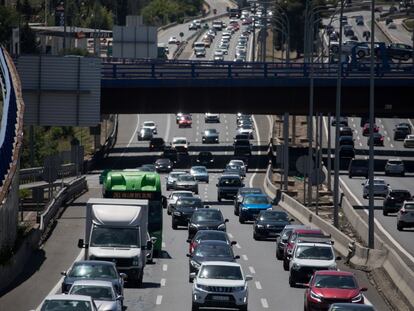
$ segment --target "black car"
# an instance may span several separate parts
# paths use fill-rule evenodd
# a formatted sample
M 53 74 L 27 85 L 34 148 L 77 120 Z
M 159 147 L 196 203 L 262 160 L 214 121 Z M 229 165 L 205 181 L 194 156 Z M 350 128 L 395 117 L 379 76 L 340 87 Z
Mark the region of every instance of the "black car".
M 202 134 L 202 142 L 203 144 L 208 143 L 219 143 L 219 132 L 215 129 L 206 129 Z
M 279 211 L 267 210 L 265 211 L 261 211 L 257 217 L 254 223 L 253 228 L 253 239 L 258 240 L 264 238 L 273 238 L 277 237 L 281 233 L 285 226 L 290 224 L 293 219 L 289 219 L 287 212 Z
M 188 238 L 190 239 L 196 234 L 198 230 L 217 230 L 226 231 L 226 224 L 228 221 L 228 219 L 224 219 L 222 214 L 219 209 L 214 209 L 208 208 L 210 209 L 199 209 L 194 212 L 188 223 Z
M 342 126 L 348 126 L 348 119 L 347 117 L 343 117 L 341 116 L 339 120 L 339 125 Z M 331 126 L 336 126 L 336 119 L 334 116 L 331 121 Z
M 378 133 L 373 133 L 373 140 L 374 146 L 384 146 L 384 138 L 382 134 Z M 371 137 L 369 137 L 367 141 L 367 144 L 370 145 L 371 141 Z
M 197 157 L 196 162 L 201 165 L 208 167 L 212 165 L 214 162 L 214 158 L 212 153 L 208 151 L 203 151 L 199 153 Z
M 223 241 L 205 241 L 202 243 L 197 245 L 192 253 L 188 253 L 186 257 L 189 257 L 189 275 L 192 273 L 197 273 L 200 267 L 203 262 L 213 261 L 217 261 L 234 262 L 241 257 L 237 256 L 234 256 L 232 246 L 227 243 Z M 189 283 L 194 280 L 189 276 Z
M 223 198 L 224 199 L 234 200 L 235 197 L 238 192 L 239 188 L 245 187 L 243 183 L 240 176 L 234 174 L 230 174 L 228 175 L 222 175 L 219 179 L 216 185 L 217 189 L 218 202 L 221 202 Z
M 362 159 L 352 159 L 349 165 L 348 175 L 350 179 L 351 178 L 357 176 L 361 176 L 367 178 L 368 178 L 368 160 Z
M 75 281 L 88 279 L 95 280 L 102 280 L 111 282 L 113 284 L 116 291 L 119 295 L 123 295 L 124 278 L 126 278 L 126 274 L 122 273 L 118 273 L 114 262 L 87 260 L 89 261 L 79 261 L 75 262 L 69 270 L 61 273 L 64 277 L 61 285 L 61 289 L 62 293 L 67 294 L 69 290 Z
M 240 140 L 249 140 L 249 135 L 247 134 L 237 134 L 234 138 L 234 144 L 235 144 Z
M 155 162 L 155 168 L 157 173 L 166 172 L 168 173 L 172 171 L 173 167 L 173 164 L 170 159 L 166 158 L 160 158 L 162 159 L 157 159 Z
M 394 140 L 403 140 L 407 137 L 406 136 L 411 134 L 411 128 L 408 124 L 408 126 L 405 124 L 397 124 L 394 130 Z
M 156 172 L 156 168 L 154 164 L 144 164 L 138 168 L 141 171 L 152 172 Z
M 251 154 L 251 145 L 249 140 L 236 140 L 238 141 L 234 143 L 234 156 L 250 156 Z
M 203 203 L 200 198 L 194 197 L 182 197 L 177 200 L 176 204 L 171 206 L 170 210 L 172 214 L 172 228 L 176 230 L 178 226 L 187 226 L 189 220 L 193 214 L 196 209 L 203 208 Z
M 339 146 L 349 145 L 350 146 L 354 146 L 354 140 L 352 136 L 340 136 L 339 139 Z
M 153 131 L 149 128 L 141 128 L 139 132 L 138 133 L 138 141 L 150 141 L 153 137 Z
M 339 136 L 349 136 L 353 137 L 353 131 L 350 127 L 344 126 L 342 127 L 340 127 L 339 132 Z
M 238 243 L 235 241 L 231 241 L 229 238 L 227 233 L 223 231 L 215 230 L 199 230 L 193 238 L 187 240 L 187 243 L 189 243 L 189 253 L 191 254 L 194 250 L 197 245 L 204 242 L 205 241 L 221 241 L 225 242 L 229 245 L 233 246 L 234 245 Z
M 412 57 L 413 53 L 413 47 L 409 45 L 401 43 L 392 43 L 387 46 L 387 47 L 386 51 L 389 58 L 396 59 L 408 60 Z
M 164 151 L 165 146 L 165 142 L 163 138 L 156 137 L 151 139 L 149 145 L 149 150 L 152 151 Z
M 355 156 L 355 151 L 354 146 L 350 145 L 342 145 L 344 146 L 340 146 L 339 153 L 339 157 L 342 158 L 354 158 Z
M 383 202 L 383 215 L 386 216 L 390 213 L 394 213 L 399 211 L 402 206 L 404 201 L 412 200 L 412 196 L 410 192 L 407 190 L 391 190 L 386 197 Z
M 163 158 L 167 158 L 174 163 L 177 163 L 178 161 L 178 154 L 177 150 L 174 149 L 170 147 L 164 150 L 162 156 Z
M 239 188 L 239 189 L 234 200 L 234 215 L 239 216 L 239 208 L 240 204 L 243 200 L 244 196 L 248 194 L 259 194 L 263 193 L 261 189 L 259 188 L 255 188 L 246 187 L 242 188 Z

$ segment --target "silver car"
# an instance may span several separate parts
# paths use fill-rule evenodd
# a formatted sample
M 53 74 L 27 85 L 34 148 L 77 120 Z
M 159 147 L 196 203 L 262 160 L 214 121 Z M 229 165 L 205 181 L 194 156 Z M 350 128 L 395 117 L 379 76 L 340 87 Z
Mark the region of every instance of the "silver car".
M 186 172 L 182 171 L 172 171 L 174 172 L 170 172 L 168 176 L 166 176 L 166 190 L 168 191 L 172 189 L 174 189 L 176 180 L 177 180 L 178 176 L 182 174 L 186 174 Z
M 247 165 L 243 162 L 245 161 L 241 160 L 233 159 L 234 160 L 230 160 L 230 163 L 229 161 L 228 165 L 232 165 L 234 164 L 240 166 L 242 171 L 243 171 L 244 175 L 245 176 L 247 172 Z
M 104 311 L 122 311 L 122 304 L 123 296 L 117 295 L 113 287 L 112 283 L 107 281 L 93 280 L 81 280 L 79 281 L 75 281 L 70 290 L 69 291 L 69 295 L 81 295 L 88 296 L 92 297 L 98 309 Z
M 385 167 L 385 175 L 397 175 L 404 176 L 405 174 L 405 167 L 403 161 L 399 159 L 389 159 L 386 164 Z
M 388 194 L 390 190 L 389 184 L 386 183 L 384 179 L 374 178 L 374 196 L 377 197 L 383 197 L 385 198 Z M 367 179 L 363 184 L 362 182 L 363 188 L 363 199 L 367 199 L 369 195 L 369 180 Z
M 205 166 L 195 166 L 191 167 L 190 173 L 197 181 L 209 183 L 209 177 L 208 172 Z
M 171 208 L 175 205 L 179 198 L 184 197 L 193 197 L 193 193 L 190 191 L 173 191 L 169 196 L 167 200 L 167 214 L 170 215 L 171 215 Z
M 188 174 L 181 174 L 183 175 L 179 175 L 176 182 L 175 183 L 175 189 L 180 190 L 186 190 L 194 192 L 196 194 L 198 194 L 198 183 L 194 177 L 192 175 Z
M 400 231 L 407 227 L 414 227 L 414 201 L 405 201 L 403 204 L 402 208 L 398 211 L 397 216 L 397 229 Z

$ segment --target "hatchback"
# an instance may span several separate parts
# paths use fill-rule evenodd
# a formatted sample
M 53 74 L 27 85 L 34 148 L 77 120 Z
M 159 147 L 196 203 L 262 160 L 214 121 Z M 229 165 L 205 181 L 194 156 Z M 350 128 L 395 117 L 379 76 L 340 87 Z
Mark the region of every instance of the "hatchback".
M 385 175 L 397 175 L 404 176 L 405 174 L 405 166 L 403 161 L 399 159 L 389 159 L 386 164 L 385 167 Z
M 404 228 L 409 227 L 414 227 L 414 201 L 406 201 L 398 212 L 397 217 L 397 230 L 402 231 Z
M 385 199 L 383 203 L 383 215 L 386 216 L 391 212 L 398 212 L 402 206 L 405 200 L 406 201 L 410 201 L 412 198 L 411 193 L 407 190 L 391 190 Z
M 390 190 L 389 184 L 386 183 L 384 179 L 374 178 L 374 197 L 383 197 L 385 198 L 388 194 Z M 363 186 L 363 199 L 367 199 L 369 195 L 369 180 L 367 179 L 364 183 L 360 184 Z

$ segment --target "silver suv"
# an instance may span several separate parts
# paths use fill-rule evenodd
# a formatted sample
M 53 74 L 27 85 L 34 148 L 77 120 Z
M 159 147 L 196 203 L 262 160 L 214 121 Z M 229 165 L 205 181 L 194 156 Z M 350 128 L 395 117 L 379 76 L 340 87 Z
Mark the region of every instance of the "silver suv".
M 389 159 L 386 164 L 385 167 L 385 175 L 397 175 L 404 176 L 405 174 L 405 167 L 403 161 L 399 159 Z
M 405 201 L 403 204 L 402 208 L 398 211 L 397 218 L 397 229 L 400 231 L 407 227 L 414 227 L 414 201 Z

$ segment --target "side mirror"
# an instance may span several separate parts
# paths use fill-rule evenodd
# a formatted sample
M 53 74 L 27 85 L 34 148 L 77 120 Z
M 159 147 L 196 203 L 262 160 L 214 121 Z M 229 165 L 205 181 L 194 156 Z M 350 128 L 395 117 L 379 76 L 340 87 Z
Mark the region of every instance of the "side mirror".
M 147 241 L 146 248 L 147 250 L 151 250 L 153 247 L 153 243 L 150 239 L 150 241 Z
M 62 276 L 66 276 L 67 274 L 67 272 L 66 271 L 62 271 L 61 274 Z
M 187 243 L 191 243 L 193 241 L 191 239 L 187 239 L 186 241 Z
M 237 244 L 237 241 L 231 241 L 231 243 L 230 243 L 232 246 Z
M 210 206 L 209 205 L 205 205 L 204 208 L 210 208 Z
M 192 255 L 188 253 L 187 252 L 186 257 L 191 258 L 192 256 Z
M 121 301 L 119 300 L 123 300 L 123 296 L 122 295 L 118 295 L 116 298 L 116 300 Z
M 151 239 L 150 239 L 152 244 L 155 244 L 157 240 L 157 238 L 155 237 L 151 237 Z
M 127 279 L 127 274 L 123 273 L 121 273 L 119 274 L 122 279 L 125 280 Z
M 196 273 L 195 272 L 191 272 L 193 273 L 190 273 L 190 278 L 195 278 L 196 277 Z
M 337 256 L 336 259 L 337 260 L 342 260 L 342 257 L 341 256 Z
M 292 218 L 291 217 L 290 222 L 294 222 L 296 220 Z
M 249 275 L 246 275 L 245 278 L 246 281 L 250 281 L 253 280 L 253 276 Z
M 304 283 L 300 285 L 304 286 L 302 287 L 309 288 L 309 283 Z
M 225 219 L 224 221 L 225 223 L 229 222 L 229 219 Z
M 234 256 L 234 259 L 240 259 L 240 257 L 241 256 L 238 255 Z
M 363 287 L 359 289 L 361 290 L 359 291 L 364 292 L 368 290 L 366 287 Z
M 86 246 L 84 244 L 84 240 L 83 239 L 79 239 L 78 242 L 78 248 L 83 248 Z

